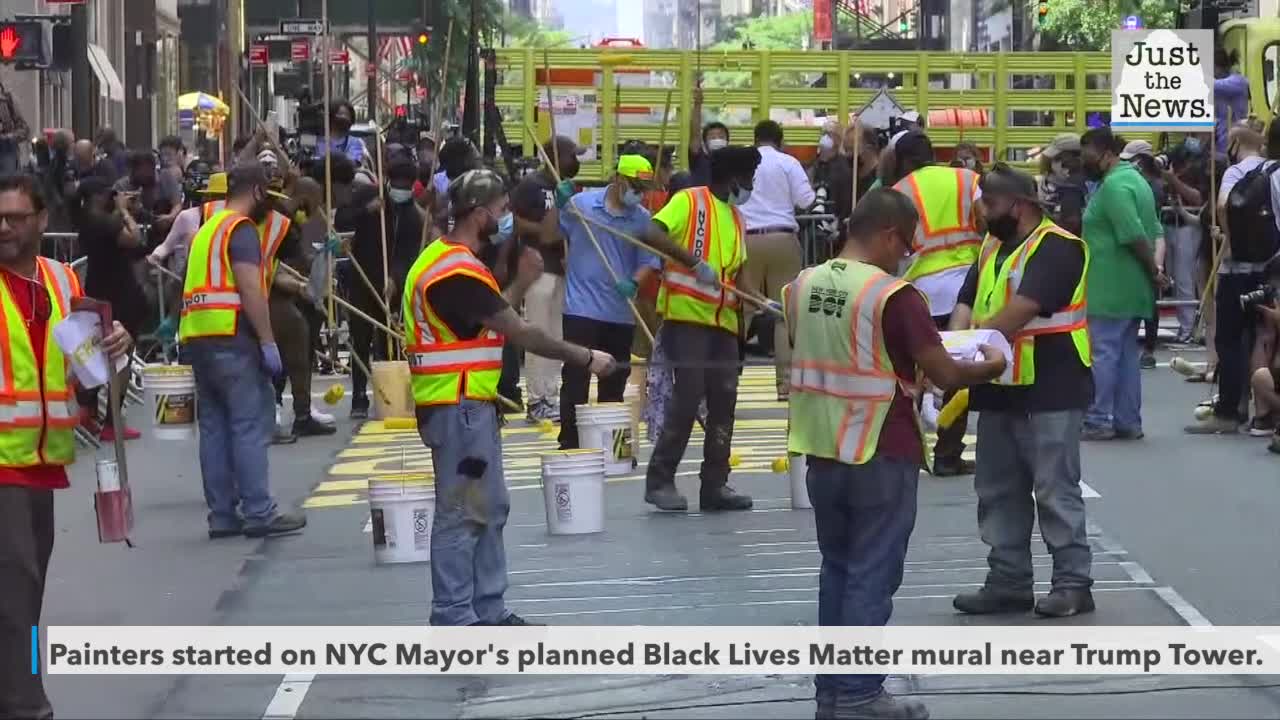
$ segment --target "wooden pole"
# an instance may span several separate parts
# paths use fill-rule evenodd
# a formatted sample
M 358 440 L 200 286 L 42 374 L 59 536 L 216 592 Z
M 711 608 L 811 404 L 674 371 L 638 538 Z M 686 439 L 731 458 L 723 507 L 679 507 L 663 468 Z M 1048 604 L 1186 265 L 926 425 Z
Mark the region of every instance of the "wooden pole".
M 322 0 L 323 45 L 322 49 L 323 61 L 323 77 L 325 162 L 324 174 L 325 178 L 326 220 L 330 237 L 334 232 L 334 215 L 332 179 L 331 105 L 332 101 L 330 82 L 330 65 L 328 61 L 329 25 L 328 0 Z M 331 355 L 335 362 L 337 349 L 333 339 L 337 337 L 335 304 L 333 300 L 335 293 L 331 291 L 326 305 Z M 327 268 L 331 285 L 336 283 L 335 270 L 335 260 L 331 252 L 328 257 Z
M 551 79 L 549 57 L 549 50 L 544 49 L 544 78 L 548 109 L 548 115 L 550 136 L 549 143 L 552 148 L 554 163 L 554 171 L 557 181 L 560 181 L 559 169 L 560 170 L 559 144 L 556 140 L 557 136 L 554 113 L 554 103 Z M 536 136 L 534 140 L 536 145 Z
M 434 183 L 434 176 L 438 173 L 439 152 L 444 143 L 441 130 L 443 111 L 443 105 L 447 97 L 447 88 L 448 70 L 450 63 L 451 46 L 454 24 L 454 20 L 451 16 L 447 28 L 445 48 L 441 71 L 440 90 L 432 119 L 432 125 L 431 129 L 435 139 L 436 153 L 432 163 L 429 182 Z M 429 209 L 424 223 L 420 241 L 419 253 L 425 248 L 430 239 L 431 230 L 435 223 L 434 208 Z
M 382 132 L 381 128 L 375 128 L 376 167 L 378 187 L 380 232 L 384 286 L 384 296 L 387 296 L 386 289 L 390 287 L 387 231 L 386 226 L 386 206 Z M 396 357 L 394 347 L 395 339 L 393 335 L 387 334 L 386 338 L 387 348 L 387 359 L 391 360 Z M 389 297 L 385 297 L 386 311 L 386 318 L 390 321 Z
M 660 177 L 662 164 L 665 151 L 665 142 L 668 125 L 668 120 L 673 99 L 673 95 L 674 89 L 669 89 L 666 95 L 662 123 L 660 130 L 657 158 L 656 174 Z M 667 189 L 666 182 L 664 181 L 659 183 L 661 189 L 665 191 Z
M 858 190 L 860 163 L 860 151 L 862 132 L 863 134 L 860 118 L 856 118 L 853 123 L 855 132 L 852 153 L 852 170 L 851 195 L 851 202 L 850 206 L 851 214 L 858 200 Z M 843 233 L 837 222 L 837 232 Z

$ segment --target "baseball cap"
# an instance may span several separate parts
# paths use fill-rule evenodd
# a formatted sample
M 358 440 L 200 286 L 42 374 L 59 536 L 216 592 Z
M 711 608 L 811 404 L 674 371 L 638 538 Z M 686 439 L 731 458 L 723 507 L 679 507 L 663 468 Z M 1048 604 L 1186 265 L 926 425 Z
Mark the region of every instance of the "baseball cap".
M 638 154 L 627 154 L 619 156 L 617 167 L 617 173 L 625 177 L 650 183 L 654 178 L 653 167 L 649 160 Z
M 274 151 L 270 149 L 264 149 L 257 155 L 257 161 L 264 166 L 270 166 L 274 167 L 278 166 L 278 159 Z
M 454 179 L 448 187 L 448 195 L 452 212 L 456 215 L 488 204 L 506 194 L 506 187 L 501 177 L 492 170 L 485 169 L 469 170 Z
M 1063 133 L 1054 137 L 1052 141 L 1046 146 L 1042 148 L 1036 153 L 1028 153 L 1032 157 L 1037 157 L 1042 155 L 1050 159 L 1056 158 L 1063 152 L 1081 152 L 1081 143 L 1078 135 L 1071 133 Z
M 268 195 L 282 199 L 288 199 L 288 196 L 270 189 L 270 178 L 263 164 L 256 163 L 244 163 L 239 165 L 226 174 L 227 190 L 228 194 L 238 194 L 260 187 L 264 189 Z
M 227 173 L 221 172 L 209 176 L 206 186 L 201 192 L 205 194 L 218 195 L 226 195 L 228 190 Z
M 1154 156 L 1154 151 L 1150 142 L 1143 140 L 1135 140 L 1126 144 L 1118 157 L 1123 160 L 1129 160 L 1141 155 Z
M 981 179 L 980 186 L 983 196 L 1009 196 L 1041 204 L 1035 178 L 1029 174 L 1003 163 L 998 163 Z

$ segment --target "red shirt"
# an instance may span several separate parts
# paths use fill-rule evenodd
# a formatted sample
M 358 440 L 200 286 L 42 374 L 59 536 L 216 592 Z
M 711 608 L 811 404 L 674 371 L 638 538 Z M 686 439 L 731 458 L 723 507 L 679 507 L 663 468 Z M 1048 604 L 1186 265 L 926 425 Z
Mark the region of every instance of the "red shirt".
M 30 288 L 31 281 L 0 267 L 0 272 L 21 315 L 25 318 L 34 318 L 28 328 L 37 366 L 43 367 L 48 327 L 48 315 L 42 318 L 34 313 Z M 62 489 L 70 486 L 65 467 L 58 465 L 38 465 L 24 468 L 0 467 L 0 485 L 29 487 L 39 489 Z
M 897 374 L 904 384 L 913 386 L 916 382 L 917 366 L 914 358 L 932 346 L 941 344 L 941 338 L 923 297 L 915 290 L 905 289 L 893 294 L 885 304 L 882 319 L 886 349 Z M 923 464 L 924 456 L 922 443 L 914 415 L 914 400 L 899 388 L 892 402 L 878 441 L 877 455 L 913 463 Z

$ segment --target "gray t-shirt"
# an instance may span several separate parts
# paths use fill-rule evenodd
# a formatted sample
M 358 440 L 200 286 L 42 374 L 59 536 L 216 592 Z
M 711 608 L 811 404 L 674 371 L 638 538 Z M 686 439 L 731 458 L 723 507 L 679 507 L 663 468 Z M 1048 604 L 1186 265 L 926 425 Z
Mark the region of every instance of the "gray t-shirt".
M 228 248 L 228 257 L 232 264 L 247 264 L 260 265 L 262 256 L 257 228 L 250 222 L 240 223 L 230 237 Z M 202 348 L 225 348 L 232 347 L 257 352 L 259 341 L 251 324 L 242 313 L 237 326 L 236 336 L 230 337 L 212 337 L 189 340 L 186 344 L 190 349 L 197 351 Z

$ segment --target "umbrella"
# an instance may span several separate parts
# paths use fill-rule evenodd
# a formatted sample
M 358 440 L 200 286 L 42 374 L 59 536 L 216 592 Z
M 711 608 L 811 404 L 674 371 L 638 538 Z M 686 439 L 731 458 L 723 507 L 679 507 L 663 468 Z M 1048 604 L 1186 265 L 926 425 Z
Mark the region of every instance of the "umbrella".
M 177 106 L 179 110 L 198 112 L 205 112 L 225 115 L 229 113 L 229 107 L 219 99 L 204 92 L 191 92 L 179 96 Z

